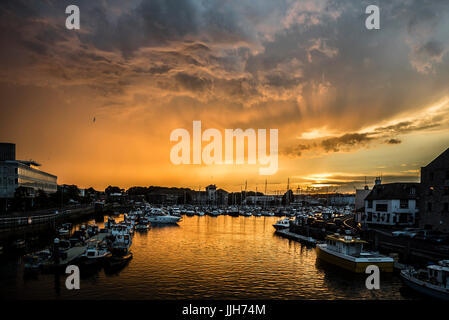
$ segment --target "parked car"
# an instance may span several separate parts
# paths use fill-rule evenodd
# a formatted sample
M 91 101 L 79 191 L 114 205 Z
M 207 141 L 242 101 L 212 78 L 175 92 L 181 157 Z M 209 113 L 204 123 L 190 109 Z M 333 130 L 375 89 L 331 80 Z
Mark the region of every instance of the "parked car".
M 392 234 L 393 237 L 405 237 L 409 236 L 413 234 L 413 235 L 418 231 L 421 229 L 408 227 L 401 230 L 393 231 Z M 412 235 L 411 237 L 413 237 Z

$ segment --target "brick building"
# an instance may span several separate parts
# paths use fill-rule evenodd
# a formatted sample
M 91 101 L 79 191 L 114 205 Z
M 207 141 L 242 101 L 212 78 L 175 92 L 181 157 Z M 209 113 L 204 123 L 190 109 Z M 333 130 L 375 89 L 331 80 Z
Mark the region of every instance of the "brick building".
M 449 148 L 441 154 L 426 166 L 421 168 L 421 183 L 422 191 L 420 205 L 420 218 L 419 225 L 424 228 L 436 230 L 444 232 L 449 232 Z

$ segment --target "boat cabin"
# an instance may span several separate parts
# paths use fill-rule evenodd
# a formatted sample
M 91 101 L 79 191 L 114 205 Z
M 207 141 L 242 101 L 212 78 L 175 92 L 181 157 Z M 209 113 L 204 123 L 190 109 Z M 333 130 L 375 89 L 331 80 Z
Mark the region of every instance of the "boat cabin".
M 427 267 L 428 277 L 429 280 L 432 284 L 439 285 L 445 288 L 449 288 L 449 260 L 443 260 L 438 263 L 438 265 L 431 265 Z
M 339 235 L 328 235 L 326 239 L 327 248 L 338 253 L 354 256 L 360 256 L 363 250 L 363 244 L 367 242 L 347 235 L 343 236 Z

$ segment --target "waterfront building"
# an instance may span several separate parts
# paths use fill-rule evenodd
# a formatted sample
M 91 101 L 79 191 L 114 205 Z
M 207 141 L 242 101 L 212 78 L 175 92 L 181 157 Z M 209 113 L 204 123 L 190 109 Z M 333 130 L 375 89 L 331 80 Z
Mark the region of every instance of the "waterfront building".
M 420 207 L 420 218 L 419 225 L 424 228 L 436 230 L 444 232 L 449 232 L 449 148 L 441 154 L 426 166 L 421 168 L 421 178 L 422 194 L 419 205 Z
M 229 192 L 228 192 L 223 189 L 219 189 L 216 191 L 217 203 L 220 205 L 228 205 L 228 202 Z
M 360 221 L 363 225 L 392 226 L 411 226 L 415 224 L 418 211 L 418 203 L 420 184 L 418 183 L 396 183 L 384 184 L 378 183 L 374 187 L 365 199 L 365 211 L 362 215 Z
M 15 149 L 15 144 L 7 143 L 0 143 L 0 198 L 6 199 L 14 197 L 15 192 L 18 187 L 25 187 L 27 191 L 28 196 L 33 197 L 36 195 L 38 190 L 42 190 L 48 193 L 55 193 L 57 190 L 57 176 L 51 174 L 43 171 L 39 170 L 40 164 L 33 161 L 26 161 L 16 160 Z
M 329 203 L 330 205 L 339 206 L 354 205 L 355 203 L 355 195 L 353 194 L 334 194 L 329 197 Z
M 200 205 L 207 205 L 208 203 L 208 195 L 206 191 L 196 191 L 194 194 L 194 199 L 195 203 L 199 204 Z
M 205 191 L 196 191 L 194 194 L 194 200 L 197 204 L 206 205 L 227 205 L 228 203 L 229 192 L 226 191 L 222 189 L 217 189 L 216 185 L 213 184 L 206 186 Z
M 358 223 L 362 223 L 362 216 L 364 215 L 365 209 L 365 199 L 371 191 L 367 185 L 362 189 L 356 189 L 355 200 L 355 222 Z
M 275 196 L 271 195 L 252 195 L 250 196 L 246 196 L 245 200 L 244 201 L 245 204 L 258 205 L 269 205 L 273 203 L 276 199 Z
M 216 202 L 216 192 L 217 190 L 216 185 L 210 185 L 206 187 L 207 199 L 208 203 L 213 204 L 217 203 Z

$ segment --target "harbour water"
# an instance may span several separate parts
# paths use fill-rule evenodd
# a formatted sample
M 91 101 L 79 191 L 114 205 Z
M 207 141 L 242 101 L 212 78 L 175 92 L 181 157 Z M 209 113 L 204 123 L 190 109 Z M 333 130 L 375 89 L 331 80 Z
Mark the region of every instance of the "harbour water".
M 24 274 L 22 257 L 18 256 L 2 260 L 0 264 L 1 282 L 1 297 L 9 299 L 211 299 L 394 299 L 416 299 L 420 298 L 403 286 L 399 277 L 393 274 L 381 274 L 380 290 L 368 290 L 365 285 L 367 274 L 356 275 L 316 260 L 315 249 L 275 235 L 273 225 L 279 217 L 184 216 L 179 225 L 152 228 L 146 232 L 136 232 L 133 238 L 132 250 L 134 257 L 124 268 L 111 273 L 102 269 L 85 272 L 81 269 L 81 281 L 80 290 L 66 290 L 65 285 L 66 274 Z

